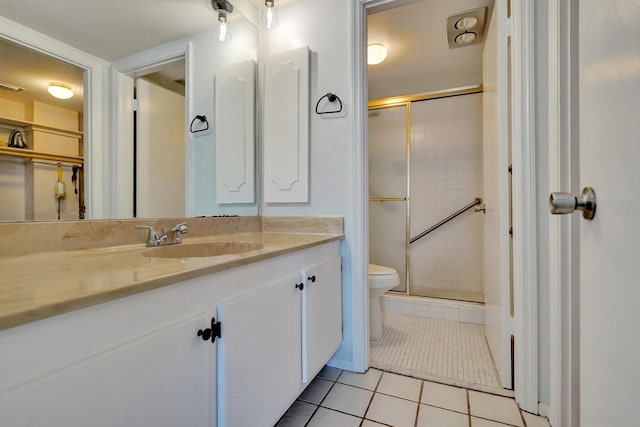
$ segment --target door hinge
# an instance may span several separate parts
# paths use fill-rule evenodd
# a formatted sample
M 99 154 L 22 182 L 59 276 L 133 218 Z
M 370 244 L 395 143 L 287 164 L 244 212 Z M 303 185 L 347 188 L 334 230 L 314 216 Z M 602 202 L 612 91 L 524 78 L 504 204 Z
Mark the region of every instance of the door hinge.
M 135 99 L 135 97 L 132 101 L 132 107 L 133 111 L 138 111 L 139 109 L 139 103 L 138 99 Z
M 508 173 L 512 174 L 513 172 L 513 167 L 511 163 L 508 167 Z
M 202 329 L 198 330 L 197 335 L 202 338 L 202 340 L 206 341 L 211 340 L 212 343 L 215 343 L 215 338 L 221 338 L 221 322 L 217 322 L 213 316 L 211 322 L 211 328 L 207 328 L 203 330 Z
M 508 233 L 509 231 L 509 236 L 512 237 L 513 237 L 513 227 L 510 227 Z

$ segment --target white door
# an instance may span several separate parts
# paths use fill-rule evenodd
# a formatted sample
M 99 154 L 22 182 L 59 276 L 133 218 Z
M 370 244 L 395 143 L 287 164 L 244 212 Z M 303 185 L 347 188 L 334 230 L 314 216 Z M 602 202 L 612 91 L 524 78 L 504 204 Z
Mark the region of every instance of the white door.
M 579 5 L 579 50 L 580 83 L 579 90 L 580 138 L 580 185 L 593 187 L 597 195 L 597 210 L 594 220 L 580 220 L 580 426 L 611 426 L 622 427 L 639 425 L 637 410 L 640 385 L 640 308 L 640 283 L 638 266 L 640 262 L 640 196 L 640 109 L 638 99 L 640 92 L 640 5 L 638 0 L 624 1 L 580 0 Z
M 311 267 L 301 273 L 301 282 L 305 284 L 302 301 L 302 382 L 306 383 L 312 380 L 339 347 L 342 340 L 342 295 L 341 272 L 341 257 L 336 257 L 328 261 Z
M 510 311 L 509 260 L 509 213 L 508 190 L 509 184 L 508 167 L 509 163 L 508 130 L 508 57 L 506 9 L 506 0 L 496 0 L 486 37 L 483 55 L 483 150 L 483 169 L 484 179 L 483 200 L 486 206 L 484 233 L 485 278 L 485 329 L 489 346 L 503 387 L 512 389 L 511 366 L 511 351 L 509 325 L 511 315 Z
M 222 325 L 222 338 L 217 341 L 218 405 L 218 427 L 269 427 L 275 425 L 301 390 L 301 290 L 299 273 L 293 273 L 266 286 L 257 291 L 238 297 L 218 306 L 218 319 Z
M 136 98 L 138 102 L 136 129 L 136 216 L 142 218 L 185 217 L 185 136 L 184 121 L 185 97 L 142 79 L 136 79 Z

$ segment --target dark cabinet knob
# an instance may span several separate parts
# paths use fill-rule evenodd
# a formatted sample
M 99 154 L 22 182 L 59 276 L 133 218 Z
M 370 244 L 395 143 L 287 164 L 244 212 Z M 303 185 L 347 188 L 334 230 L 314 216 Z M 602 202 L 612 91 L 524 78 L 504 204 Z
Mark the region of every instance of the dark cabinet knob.
M 207 341 L 211 340 L 212 343 L 215 343 L 216 338 L 221 338 L 221 322 L 217 322 L 215 318 L 211 318 L 211 328 L 201 329 L 197 331 L 197 336 L 201 337 L 203 341 Z
M 312 282 L 313 283 L 317 282 L 316 281 L 316 276 L 314 275 L 310 277 L 308 277 L 308 280 Z
M 203 340 L 206 341 L 210 340 L 212 335 L 212 330 L 209 328 L 207 328 L 203 330 L 198 330 L 197 335 L 201 337 L 202 337 Z
M 298 284 L 296 284 L 295 287 L 301 291 L 304 289 L 304 284 L 302 283 Z

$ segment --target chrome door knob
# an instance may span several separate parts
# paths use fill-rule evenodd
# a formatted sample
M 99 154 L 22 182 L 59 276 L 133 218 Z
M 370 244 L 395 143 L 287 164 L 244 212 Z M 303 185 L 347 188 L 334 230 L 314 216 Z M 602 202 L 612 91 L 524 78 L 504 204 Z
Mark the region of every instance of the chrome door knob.
M 569 193 L 557 192 L 550 193 L 550 210 L 552 214 L 566 214 L 574 212 L 576 210 L 581 210 L 584 219 L 591 220 L 595 217 L 596 209 L 596 195 L 594 190 L 590 187 L 584 187 L 581 197 L 577 197 Z

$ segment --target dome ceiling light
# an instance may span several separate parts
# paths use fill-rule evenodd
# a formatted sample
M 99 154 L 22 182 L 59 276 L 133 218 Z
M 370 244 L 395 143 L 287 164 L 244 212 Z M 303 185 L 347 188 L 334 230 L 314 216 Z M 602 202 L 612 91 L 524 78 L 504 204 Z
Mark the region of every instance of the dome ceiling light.
M 387 50 L 385 46 L 379 43 L 368 44 L 367 55 L 367 61 L 368 65 L 376 65 L 382 63 L 386 58 L 387 54 Z
M 449 47 L 454 48 L 462 47 L 480 43 L 482 43 L 484 39 L 485 26 L 487 7 L 482 7 L 451 16 L 447 17 L 447 31 Z
M 73 97 L 74 93 L 69 86 L 59 83 L 51 83 L 49 86 L 48 91 L 53 97 L 60 99 L 69 99 Z

